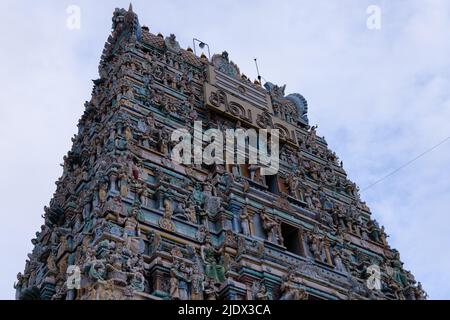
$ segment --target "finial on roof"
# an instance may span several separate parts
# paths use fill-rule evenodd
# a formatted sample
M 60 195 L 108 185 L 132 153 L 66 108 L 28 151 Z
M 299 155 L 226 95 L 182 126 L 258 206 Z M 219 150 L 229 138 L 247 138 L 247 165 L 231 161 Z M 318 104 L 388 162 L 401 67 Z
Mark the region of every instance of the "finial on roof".
M 130 2 L 128 11 L 131 12 L 133 12 L 133 7 L 131 2 Z

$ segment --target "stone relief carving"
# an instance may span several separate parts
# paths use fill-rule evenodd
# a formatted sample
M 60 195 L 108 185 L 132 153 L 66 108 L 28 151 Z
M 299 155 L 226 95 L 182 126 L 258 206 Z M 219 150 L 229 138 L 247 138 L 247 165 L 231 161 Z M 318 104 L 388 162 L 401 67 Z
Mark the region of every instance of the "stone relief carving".
M 142 296 L 164 298 L 202 300 L 245 298 L 233 283 L 239 283 L 256 260 L 272 280 L 260 279 L 251 290 L 251 299 L 264 300 L 278 298 L 285 300 L 308 298 L 308 286 L 293 274 L 274 266 L 297 261 L 297 273 L 306 279 L 327 280 L 350 292 L 349 297 L 367 299 L 372 297 L 363 286 L 364 269 L 374 261 L 383 269 L 382 290 L 375 297 L 398 299 L 425 299 L 426 292 L 404 268 L 397 252 L 388 246 L 384 229 L 370 215 L 370 210 L 360 198 L 357 185 L 349 180 L 335 153 L 329 150 L 323 137 L 318 136 L 317 126 L 308 126 L 308 102 L 299 94 L 285 95 L 286 86 L 252 84 L 229 59 L 227 52 L 213 56 L 211 63 L 223 78 L 238 84 L 238 95 L 248 99 L 250 88 L 271 100 L 273 109 L 251 108 L 256 102 L 241 101 L 222 89 L 204 92 L 209 61 L 181 48 L 174 35 L 165 38 L 140 27 L 136 14 L 131 9 L 116 9 L 113 18 L 113 33 L 106 43 L 91 99 L 85 103 L 85 112 L 78 124 L 78 132 L 72 139 L 73 146 L 63 160 L 63 174 L 56 184 L 56 191 L 50 204 L 44 208 L 43 226 L 32 241 L 34 248 L 15 284 L 18 299 L 131 299 Z M 258 166 L 217 166 L 213 168 L 197 165 L 180 169 L 170 161 L 170 134 L 176 124 L 191 130 L 191 122 L 197 118 L 208 119 L 208 126 L 223 130 L 248 126 L 278 128 L 283 132 L 280 175 L 265 179 L 261 178 Z M 81 266 L 83 288 L 78 292 L 65 289 L 66 269 L 71 264 Z M 286 224 L 309 226 L 293 237 Z M 182 249 L 171 251 L 176 241 L 187 243 Z M 235 212 L 229 201 L 239 203 Z M 361 248 L 373 257 L 363 257 Z M 206 110 L 207 102 L 217 110 Z M 219 291 L 222 285 L 228 286 L 226 290 Z M 280 285 L 280 293 L 272 291 Z

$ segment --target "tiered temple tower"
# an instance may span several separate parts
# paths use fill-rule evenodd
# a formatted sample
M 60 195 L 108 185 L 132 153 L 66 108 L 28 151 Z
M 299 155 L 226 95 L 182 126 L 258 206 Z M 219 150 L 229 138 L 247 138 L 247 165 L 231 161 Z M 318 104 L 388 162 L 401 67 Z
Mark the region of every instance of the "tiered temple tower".
M 181 48 L 174 35 L 167 37 L 150 33 L 148 27 L 141 27 L 130 5 L 130 10 L 116 9 L 113 16 L 112 34 L 107 40 L 90 101 L 86 103 L 71 150 L 64 158 L 63 172 L 49 206 L 45 207 L 45 223 L 32 241 L 34 247 L 15 286 L 18 299 L 191 299 L 195 300 L 232 299 L 424 299 L 426 295 L 411 273 L 403 269 L 398 252 L 388 246 L 384 231 L 371 216 L 369 208 L 360 199 L 357 186 L 348 179 L 340 161 L 308 123 L 307 102 L 300 94 L 284 95 L 285 88 L 269 83 L 251 82 L 229 58 L 226 52 L 207 58 Z M 275 128 L 280 130 L 280 169 L 276 175 L 263 176 L 258 165 L 201 164 L 181 165 L 171 160 L 171 132 L 182 127 L 192 132 L 194 121 L 202 121 L 204 130 L 212 128 Z

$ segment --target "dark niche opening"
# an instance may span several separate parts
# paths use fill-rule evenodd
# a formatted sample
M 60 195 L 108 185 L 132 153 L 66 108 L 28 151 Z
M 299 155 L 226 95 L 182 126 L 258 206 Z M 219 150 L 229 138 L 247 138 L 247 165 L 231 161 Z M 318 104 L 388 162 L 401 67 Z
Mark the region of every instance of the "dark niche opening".
M 268 187 L 269 192 L 276 194 L 280 193 L 279 192 L 278 187 L 277 175 L 267 175 L 269 176 L 265 176 L 266 182 L 266 184 Z
M 281 230 L 282 236 L 284 240 L 284 246 L 288 249 L 286 250 L 297 255 L 303 255 L 303 250 L 301 242 L 300 230 L 297 228 L 293 226 L 283 223 L 281 225 Z

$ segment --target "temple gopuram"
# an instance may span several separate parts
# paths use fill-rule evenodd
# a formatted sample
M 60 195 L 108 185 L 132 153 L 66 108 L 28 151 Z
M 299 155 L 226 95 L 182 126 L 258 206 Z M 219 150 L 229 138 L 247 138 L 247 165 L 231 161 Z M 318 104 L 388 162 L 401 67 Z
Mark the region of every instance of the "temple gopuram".
M 371 216 L 369 208 L 360 198 L 357 185 L 348 179 L 341 162 L 317 133 L 317 126 L 309 126 L 307 100 L 300 94 L 285 94 L 285 87 L 248 79 L 230 59 L 227 52 L 208 57 L 204 54 L 197 56 L 191 48 L 182 49 L 174 35 L 152 34 L 148 27 L 141 26 L 131 6 L 127 9 L 115 9 L 113 16 L 112 33 L 106 42 L 99 68 L 99 78 L 94 81 L 92 96 L 78 124 L 78 133 L 72 138 L 73 146 L 64 159 L 62 175 L 56 183 L 56 191 L 48 206 L 44 207 L 44 223 L 32 241 L 34 248 L 15 284 L 16 299 L 31 300 L 356 300 L 382 299 L 421 300 L 426 298 L 426 293 L 410 272 L 404 269 L 398 251 L 388 245 L 385 232 Z M 279 129 L 279 171 L 273 175 L 262 175 L 260 166 L 248 164 L 179 164 L 171 160 L 173 130 L 182 128 L 193 132 L 194 121 L 201 121 L 204 129 Z

